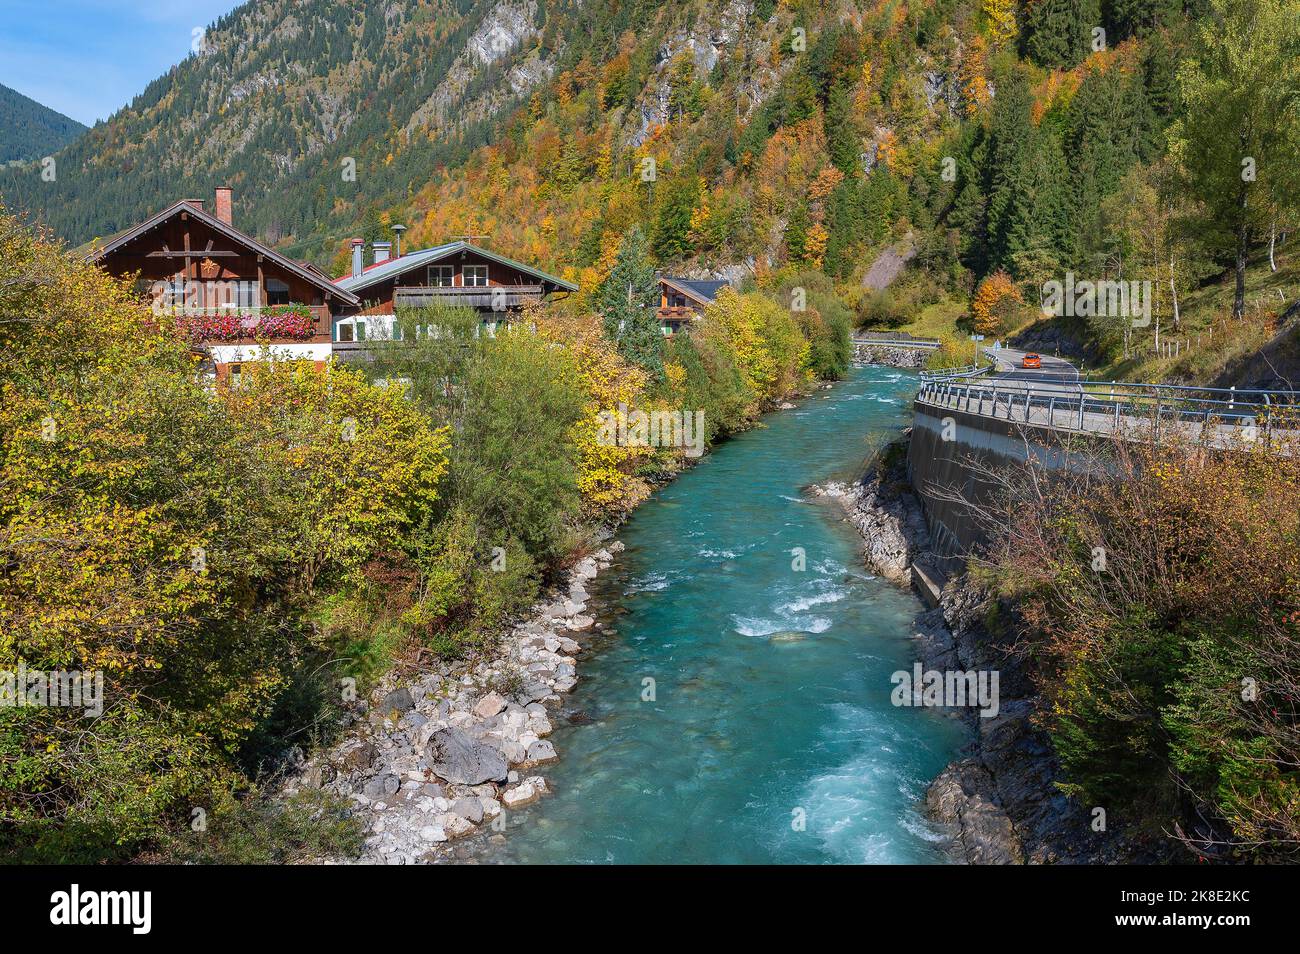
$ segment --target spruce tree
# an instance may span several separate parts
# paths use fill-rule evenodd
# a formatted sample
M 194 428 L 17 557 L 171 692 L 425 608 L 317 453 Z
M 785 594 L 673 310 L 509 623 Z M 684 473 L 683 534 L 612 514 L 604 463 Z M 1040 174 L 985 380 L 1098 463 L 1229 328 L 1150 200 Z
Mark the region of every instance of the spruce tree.
M 861 150 L 856 121 L 848 89 L 841 85 L 836 85 L 831 91 L 823 120 L 828 149 L 832 164 L 847 177 L 853 177 L 859 170 L 858 161 Z
M 625 234 L 614 267 L 599 290 L 596 299 L 603 321 L 606 334 L 626 359 L 659 377 L 663 371 L 662 356 L 663 335 L 656 311 L 659 300 L 659 288 L 654 269 L 649 260 L 646 238 L 639 227 L 635 226 Z
M 1085 58 L 1091 50 L 1092 30 L 1103 25 L 1098 0 L 1039 0 L 1025 11 L 1022 45 L 1025 55 L 1041 66 L 1052 68 L 1066 68 L 1074 66 Z

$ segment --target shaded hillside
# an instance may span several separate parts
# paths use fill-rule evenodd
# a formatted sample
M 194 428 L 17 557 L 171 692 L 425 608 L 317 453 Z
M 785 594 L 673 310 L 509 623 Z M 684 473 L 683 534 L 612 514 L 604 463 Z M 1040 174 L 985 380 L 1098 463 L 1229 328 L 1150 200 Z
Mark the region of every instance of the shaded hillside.
M 51 109 L 0 83 L 0 164 L 31 161 L 51 155 L 79 137 L 88 128 L 80 123 Z

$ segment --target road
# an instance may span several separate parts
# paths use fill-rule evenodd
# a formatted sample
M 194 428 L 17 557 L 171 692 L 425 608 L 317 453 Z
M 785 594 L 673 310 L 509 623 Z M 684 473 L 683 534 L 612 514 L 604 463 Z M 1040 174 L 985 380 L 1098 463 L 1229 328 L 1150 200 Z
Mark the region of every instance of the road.
M 1078 394 L 1082 389 L 1079 369 L 1064 359 L 1042 355 L 1040 368 L 1023 368 L 1023 358 L 1027 352 L 1018 349 L 1003 347 L 998 349 L 986 348 L 983 353 L 996 362 L 996 367 L 992 377 L 996 379 L 999 388 L 1032 388 L 1036 393 L 1049 394 L 1056 392 L 1063 394 Z

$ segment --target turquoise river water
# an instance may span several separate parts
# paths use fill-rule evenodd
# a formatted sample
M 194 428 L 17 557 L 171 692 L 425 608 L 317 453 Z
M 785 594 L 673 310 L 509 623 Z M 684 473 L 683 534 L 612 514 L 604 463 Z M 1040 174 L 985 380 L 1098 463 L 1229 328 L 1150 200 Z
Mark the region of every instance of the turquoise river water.
M 728 442 L 641 507 L 619 534 L 627 549 L 592 590 L 601 628 L 584 640 L 579 679 L 552 736 L 562 759 L 544 772 L 554 793 L 510 817 L 510 832 L 482 856 L 488 862 L 581 863 L 911 863 L 943 861 L 938 838 L 923 819 L 919 806 L 927 784 L 955 754 L 963 739 L 960 725 L 931 711 L 890 705 L 891 673 L 911 667 L 910 624 L 920 607 L 914 596 L 869 575 L 861 566 L 859 538 L 834 505 L 807 501 L 800 489 L 811 483 L 854 474 L 867 452 L 906 424 L 915 376 L 887 368 L 861 368 L 847 380 L 765 420 L 765 426 Z M 805 553 L 806 569 L 795 570 L 796 547 Z

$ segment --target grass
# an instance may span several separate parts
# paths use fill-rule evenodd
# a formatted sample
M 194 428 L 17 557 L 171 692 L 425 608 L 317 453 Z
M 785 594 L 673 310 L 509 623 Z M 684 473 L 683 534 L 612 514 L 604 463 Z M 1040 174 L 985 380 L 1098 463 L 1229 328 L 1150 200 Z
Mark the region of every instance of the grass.
M 963 333 L 958 330 L 958 320 L 966 314 L 967 306 L 965 302 L 945 295 L 938 301 L 925 306 L 919 311 L 914 320 L 898 329 L 915 337 L 937 338 L 952 337 Z
M 1161 342 L 1182 342 L 1179 357 L 1165 357 L 1154 352 L 1155 325 L 1138 330 L 1134 352 L 1127 359 L 1122 356 L 1085 371 L 1092 379 L 1205 384 L 1214 380 L 1236 361 L 1254 354 L 1274 336 L 1280 314 L 1300 297 L 1300 242 L 1294 241 L 1277 249 L 1278 271 L 1269 268 L 1266 250 L 1261 250 L 1249 263 L 1246 276 L 1246 315 L 1239 323 L 1231 320 L 1235 278 L 1230 270 L 1183 294 L 1180 327 L 1175 334 L 1169 314 L 1160 318 Z M 921 307 L 911 321 L 896 328 L 917 337 L 965 340 L 968 336 L 968 302 L 945 292 L 934 302 Z M 1025 308 L 1025 321 L 1002 336 L 1004 340 L 1031 325 L 1037 316 L 1032 308 Z
M 1182 304 L 1181 327 L 1175 334 L 1167 316 L 1161 320 L 1161 341 L 1178 340 L 1191 347 L 1176 358 L 1163 357 L 1150 351 L 1154 340 L 1154 326 L 1142 330 L 1138 345 L 1145 350 L 1127 359 L 1119 358 L 1096 373 L 1112 379 L 1157 382 L 1165 381 L 1201 385 L 1218 377 L 1232 362 L 1255 353 L 1276 333 L 1278 316 L 1300 296 L 1300 250 L 1280 247 L 1277 255 L 1278 271 L 1271 271 L 1265 251 L 1249 261 L 1246 276 L 1246 314 L 1240 322 L 1231 321 L 1235 279 L 1230 271 L 1187 294 Z

